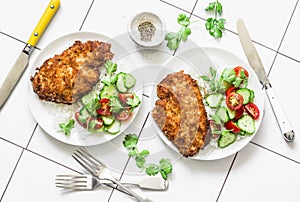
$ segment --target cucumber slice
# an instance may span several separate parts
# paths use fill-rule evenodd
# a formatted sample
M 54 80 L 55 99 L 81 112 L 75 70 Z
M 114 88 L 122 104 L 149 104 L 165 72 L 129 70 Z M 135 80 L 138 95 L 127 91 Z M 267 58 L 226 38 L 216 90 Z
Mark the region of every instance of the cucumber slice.
M 101 117 L 105 125 L 111 125 L 115 120 L 114 116 L 105 116 Z
M 114 85 L 107 85 L 109 86 L 104 86 L 100 93 L 100 97 L 101 99 L 104 98 L 108 98 L 108 99 L 114 96 L 118 96 L 118 92 Z
M 243 105 L 248 104 L 250 101 L 251 95 L 251 91 L 247 88 L 242 88 L 236 91 L 236 92 L 243 97 Z
M 120 131 L 121 122 L 120 121 L 116 119 L 110 126 L 106 128 L 106 131 L 112 134 L 116 134 L 116 133 L 120 132 Z
M 252 134 L 254 133 L 256 129 L 255 125 L 255 121 L 250 115 L 246 114 L 244 115 L 238 120 L 237 124 L 240 129 L 248 134 Z
M 118 76 L 116 84 L 116 87 L 119 92 L 123 93 L 127 92 L 128 89 L 126 88 L 125 83 L 125 75 L 127 74 L 123 73 L 119 73 Z
M 218 145 L 220 148 L 224 148 L 233 143 L 236 139 L 236 135 L 233 133 L 229 131 L 223 131 L 218 141 Z
M 133 108 L 139 106 L 139 105 L 141 102 L 139 98 L 136 94 L 132 94 L 134 95 L 133 98 L 134 99 L 129 98 L 126 103 L 131 107 Z
M 223 95 L 219 93 L 214 93 L 216 94 L 209 94 L 206 98 L 205 100 L 209 107 L 214 108 L 215 108 L 219 107 L 223 99 Z
M 236 115 L 236 111 L 234 110 L 230 110 L 232 109 L 227 108 L 228 115 L 230 120 L 234 119 Z
M 90 92 L 82 97 L 81 100 L 81 101 L 83 105 L 87 105 L 94 102 L 94 101 L 97 97 L 97 93 L 93 91 Z
M 225 123 L 229 121 L 229 117 L 228 114 L 226 107 L 222 106 L 221 107 L 217 109 L 216 114 L 222 121 L 223 122 Z
M 128 90 L 129 89 L 133 87 L 136 83 L 136 80 L 132 74 L 127 74 L 124 76 L 125 86 Z

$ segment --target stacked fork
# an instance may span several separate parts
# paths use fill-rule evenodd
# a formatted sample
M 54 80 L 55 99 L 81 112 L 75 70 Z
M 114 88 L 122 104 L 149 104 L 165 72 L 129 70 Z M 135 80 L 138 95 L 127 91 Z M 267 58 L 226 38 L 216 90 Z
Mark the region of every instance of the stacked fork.
M 123 189 L 127 193 L 133 197 L 138 201 L 143 202 L 153 202 L 150 199 L 141 197 L 112 176 L 107 166 L 97 159 L 84 149 L 80 148 L 75 151 L 72 156 L 83 168 L 94 176 L 84 175 L 75 176 L 63 175 L 58 175 L 56 179 L 56 186 L 63 188 L 68 188 L 80 190 L 90 190 L 95 188 L 101 184 L 101 181 L 109 182 L 113 184 L 117 185 Z M 165 185 L 164 183 L 164 189 L 168 187 L 168 183 L 167 180 Z

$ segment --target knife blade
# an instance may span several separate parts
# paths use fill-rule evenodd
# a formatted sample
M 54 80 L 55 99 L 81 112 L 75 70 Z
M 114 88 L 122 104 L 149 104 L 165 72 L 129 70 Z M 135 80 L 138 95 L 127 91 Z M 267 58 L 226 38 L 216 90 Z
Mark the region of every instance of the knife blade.
M 246 55 L 249 63 L 257 75 L 264 88 L 271 106 L 272 110 L 274 114 L 282 135 L 284 139 L 288 142 L 294 141 L 295 137 L 295 133 L 281 105 L 280 104 L 278 99 L 276 95 L 268 78 L 263 65 L 256 49 L 253 43 L 246 27 L 242 19 L 237 19 L 237 28 L 241 44 Z
M 4 80 L 0 85 L 0 110 L 4 104 L 13 90 L 18 81 L 26 68 L 28 64 L 29 58 L 35 46 L 44 32 L 46 28 L 55 14 L 58 9 L 60 5 L 60 0 L 51 0 L 48 5 L 43 14 L 32 33 L 29 38 L 26 45 L 16 60 L 14 64 L 10 70 L 8 74 Z

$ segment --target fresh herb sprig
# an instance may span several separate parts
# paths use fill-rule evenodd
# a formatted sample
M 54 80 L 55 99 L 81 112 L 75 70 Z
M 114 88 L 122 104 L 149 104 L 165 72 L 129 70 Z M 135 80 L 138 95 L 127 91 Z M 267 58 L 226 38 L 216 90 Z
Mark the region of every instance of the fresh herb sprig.
M 206 28 L 209 32 L 210 35 L 216 38 L 221 38 L 225 29 L 224 23 L 225 25 L 226 20 L 223 18 L 218 19 L 218 15 L 222 15 L 223 9 L 223 7 L 221 3 L 217 0 L 215 2 L 211 2 L 205 9 L 206 12 L 214 12 L 214 18 L 211 17 L 207 19 L 205 24 Z
M 68 121 L 64 123 L 60 123 L 59 126 L 63 131 L 66 136 L 69 136 L 71 133 L 71 131 L 74 127 L 74 123 L 75 123 L 74 119 L 69 119 Z
M 175 50 L 178 48 L 181 41 L 186 41 L 188 37 L 191 33 L 191 29 L 188 27 L 190 24 L 191 23 L 189 18 L 184 14 L 179 14 L 177 18 L 177 23 L 182 26 L 181 27 L 178 32 L 170 32 L 166 34 L 165 39 L 166 41 L 167 39 L 167 47 L 171 50 Z
M 209 83 L 209 86 L 211 93 L 218 93 L 216 92 L 223 93 L 227 89 L 229 85 L 232 85 L 236 87 L 247 87 L 248 83 L 248 78 L 244 72 L 242 70 L 239 76 L 236 76 L 236 73 L 234 69 L 232 68 L 225 68 L 221 74 L 220 78 L 218 79 L 216 79 L 216 69 L 210 67 L 210 76 L 208 76 L 204 75 L 200 77 L 205 81 Z
M 135 134 L 127 134 L 124 139 L 123 144 L 123 146 L 129 150 L 129 151 L 128 155 L 135 158 L 136 164 L 138 168 L 140 168 L 146 172 L 149 176 L 153 176 L 158 174 L 159 173 L 161 174 L 162 178 L 166 180 L 168 179 L 168 175 L 171 173 L 173 168 L 171 163 L 169 159 L 164 159 L 164 158 L 160 160 L 158 165 L 154 164 L 146 164 L 146 157 L 151 153 L 147 150 L 143 150 L 140 152 L 137 147 L 138 139 L 137 135 Z

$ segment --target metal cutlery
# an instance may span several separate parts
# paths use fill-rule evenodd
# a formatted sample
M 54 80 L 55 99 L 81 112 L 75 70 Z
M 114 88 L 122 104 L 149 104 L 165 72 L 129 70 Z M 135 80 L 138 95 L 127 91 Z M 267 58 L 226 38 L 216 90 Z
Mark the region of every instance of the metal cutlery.
M 283 137 L 288 143 L 294 141 L 295 135 L 294 131 L 287 117 L 282 108 L 276 95 L 275 94 L 270 82 L 264 69 L 263 65 L 257 52 L 244 23 L 240 18 L 237 22 L 237 28 L 240 40 L 244 51 L 247 57 L 249 63 L 257 75 L 264 88 L 270 103 Z
M 141 202 L 151 202 L 153 201 L 147 198 L 144 198 L 137 194 L 113 177 L 110 172 L 106 165 L 94 157 L 87 151 L 86 150 L 81 148 L 82 149 L 78 149 L 73 153 L 72 157 L 91 174 L 99 179 L 108 180 L 116 184 L 136 199 Z
M 60 0 L 51 0 L 39 21 L 28 40 L 26 45 L 16 60 L 14 65 L 13 66 L 10 70 L 7 76 L 3 82 L 0 86 L 0 109 L 2 106 L 6 101 L 22 74 L 28 64 L 29 57 L 31 54 L 35 46 L 40 38 L 53 17 L 58 9 L 60 5 Z
M 96 188 L 100 185 L 106 184 L 113 185 L 115 184 L 108 180 L 102 180 L 90 175 L 70 174 L 68 175 L 56 175 L 55 181 L 55 185 L 60 188 L 84 190 L 91 190 Z M 167 189 L 168 187 L 168 181 L 163 179 L 159 177 L 146 177 L 148 178 L 143 178 L 139 180 L 131 181 L 122 181 L 121 183 L 125 185 L 133 185 L 138 186 L 143 189 L 159 190 L 162 191 Z

